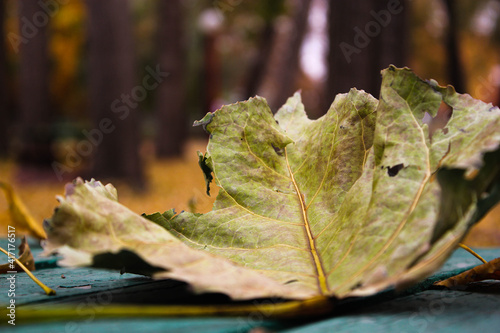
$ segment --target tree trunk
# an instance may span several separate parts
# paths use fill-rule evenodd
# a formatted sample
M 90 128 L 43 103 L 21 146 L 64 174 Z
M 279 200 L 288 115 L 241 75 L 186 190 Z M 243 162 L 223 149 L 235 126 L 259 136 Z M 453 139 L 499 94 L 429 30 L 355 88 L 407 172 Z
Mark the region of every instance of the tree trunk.
M 202 91 L 201 95 L 203 112 L 202 110 L 201 118 L 206 112 L 213 112 L 221 106 L 219 103 L 221 99 L 222 91 L 221 66 L 221 62 L 219 53 L 216 48 L 216 44 L 220 33 L 218 28 L 211 30 L 213 29 L 202 28 L 204 34 L 203 37 L 203 53 L 202 84 Z
M 373 85 L 377 98 L 379 93 L 381 82 L 381 78 L 380 71 L 392 64 L 398 67 L 403 67 L 407 65 L 407 57 L 409 44 L 408 41 L 408 25 L 410 4 L 404 0 L 400 0 L 400 5 L 393 9 L 388 8 L 388 2 L 384 1 L 376 3 L 375 10 L 377 17 L 381 17 L 380 13 L 384 11 L 388 11 L 390 15 L 390 22 L 388 22 L 386 28 L 382 27 L 382 32 L 379 40 L 374 39 L 377 44 L 377 62 L 378 72 L 374 75 L 375 81 Z M 384 22 L 382 17 L 381 21 Z
M 261 83 L 264 77 L 265 69 L 266 65 L 269 61 L 275 36 L 274 21 L 268 21 L 265 25 L 259 40 L 257 54 L 254 60 L 250 65 L 246 84 L 245 98 L 253 97 L 257 94 L 257 90 Z
M 293 10 L 293 14 L 289 21 L 277 21 L 278 26 L 271 56 L 266 68 L 266 75 L 259 90 L 259 94 L 266 97 L 270 106 L 273 111 L 277 111 L 294 92 L 296 88 L 296 78 L 299 71 L 299 60 L 301 45 L 307 29 L 309 11 L 311 0 L 290 0 Z
M 159 85 L 155 102 L 155 113 L 158 127 L 156 137 L 156 155 L 159 157 L 168 157 L 181 155 L 183 151 L 183 146 L 187 137 L 188 115 L 185 108 L 185 52 L 183 40 L 183 8 L 180 0 L 171 0 L 169 1 L 159 1 L 158 6 L 158 52 L 159 66 L 163 71 L 168 72 L 168 76 L 163 83 Z
M 9 120 L 10 111 L 7 107 L 7 97 L 6 90 L 7 88 L 6 83 L 7 79 L 6 66 L 5 42 L 4 38 L 5 34 L 4 28 L 5 14 L 5 0 L 0 0 L 0 157 L 6 156 L 8 151 L 8 138 L 7 134 L 9 126 L 10 121 Z
M 273 47 L 275 43 L 276 33 L 275 24 L 276 26 L 276 18 L 283 14 L 285 5 L 285 0 L 275 0 L 271 1 L 265 0 L 260 0 L 257 9 L 265 23 L 263 28 L 257 41 L 257 52 L 255 57 L 251 60 L 246 77 L 245 92 L 244 98 L 247 98 L 255 96 L 263 80 L 267 65 L 272 53 Z
M 20 58 L 19 75 L 20 84 L 19 97 L 19 123 L 20 145 L 17 158 L 20 164 L 28 166 L 49 167 L 54 159 L 51 152 L 52 134 L 50 128 L 51 119 L 50 115 L 48 83 L 49 65 L 47 51 L 47 29 L 49 18 L 40 6 L 40 2 L 29 0 L 18 0 L 18 11 L 20 26 L 20 35 L 23 41 L 19 45 Z
M 86 0 L 89 16 L 88 28 L 89 40 L 89 82 L 90 107 L 94 128 L 84 132 L 86 140 L 77 145 L 77 152 L 84 156 L 89 154 L 96 149 L 90 176 L 100 178 L 121 178 L 126 180 L 134 186 L 141 188 L 144 184 L 144 179 L 142 165 L 139 154 L 139 149 L 141 141 L 140 130 L 139 103 L 146 98 L 147 90 L 154 81 L 154 77 L 140 82 L 135 80 L 135 62 L 133 40 L 133 35 L 129 2 L 124 0 Z M 150 69 L 149 75 L 154 76 L 152 72 L 156 69 Z
M 446 39 L 447 67 L 447 71 L 449 83 L 453 85 L 457 92 L 463 93 L 466 91 L 464 75 L 462 68 L 461 55 L 459 47 L 459 29 L 456 12 L 457 10 L 457 5 L 456 1 L 448 0 L 444 0 L 447 11 L 449 23 Z
M 330 50 L 328 57 L 328 75 L 325 98 L 325 111 L 329 108 L 336 94 L 348 92 L 353 87 L 367 91 L 375 96 L 379 94 L 381 80 L 380 71 L 389 65 L 404 66 L 406 57 L 407 15 L 409 4 L 405 1 L 396 2 L 391 1 L 352 0 L 350 1 L 331 1 L 328 14 L 329 30 L 328 28 Z

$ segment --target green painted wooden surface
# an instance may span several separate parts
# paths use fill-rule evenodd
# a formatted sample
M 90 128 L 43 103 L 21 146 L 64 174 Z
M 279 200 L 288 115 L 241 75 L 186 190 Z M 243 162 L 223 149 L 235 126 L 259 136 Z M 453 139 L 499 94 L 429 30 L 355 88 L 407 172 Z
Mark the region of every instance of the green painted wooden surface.
M 327 318 L 310 321 L 271 321 L 262 313 L 256 312 L 249 316 L 230 318 L 164 318 L 97 319 L 95 315 L 107 304 L 180 304 L 222 302 L 228 301 L 223 295 L 193 296 L 188 293 L 184 284 L 171 281 L 155 281 L 138 275 L 82 268 L 70 269 L 56 266 L 54 258 L 39 258 L 40 248 L 34 248 L 37 264 L 36 277 L 57 291 L 57 295 L 49 297 L 23 273 L 16 274 L 16 306 L 21 307 L 43 308 L 55 304 L 73 307 L 81 314 L 81 318 L 71 322 L 58 321 L 47 323 L 23 324 L 22 318 L 16 318 L 16 327 L 6 325 L 6 306 L 8 301 L 6 276 L 0 276 L 0 332 L 204 332 L 246 332 L 259 327 L 272 332 L 435 332 L 448 332 L 497 331 L 500 326 L 500 282 L 480 283 L 463 291 L 452 291 L 428 289 L 434 280 L 479 264 L 475 258 L 463 250 L 457 250 L 440 271 L 405 294 L 396 295 L 390 291 L 372 297 L 345 301 L 339 305 L 338 312 Z M 477 250 L 485 259 L 489 260 L 500 256 L 500 248 Z M 6 240 L 0 238 L 0 246 L 5 248 Z

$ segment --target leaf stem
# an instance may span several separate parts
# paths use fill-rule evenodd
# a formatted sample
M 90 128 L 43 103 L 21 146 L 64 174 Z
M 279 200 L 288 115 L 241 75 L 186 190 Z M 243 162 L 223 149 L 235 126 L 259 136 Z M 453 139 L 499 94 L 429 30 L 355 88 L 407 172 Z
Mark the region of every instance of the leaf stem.
M 473 255 L 477 258 L 484 263 L 487 263 L 487 261 L 474 251 L 470 248 L 464 244 L 462 243 L 457 244 L 462 248 L 467 251 Z
M 169 317 L 217 316 L 232 317 L 249 315 L 254 314 L 263 314 L 268 320 L 279 319 L 321 316 L 332 312 L 335 307 L 335 300 L 324 296 L 318 296 L 306 300 L 288 301 L 277 303 L 234 305 L 236 304 L 216 305 L 112 305 L 104 306 L 95 312 L 95 316 L 100 319 L 107 318 L 158 317 L 162 318 Z M 81 311 L 76 308 L 65 306 L 44 306 L 41 308 L 21 308 L 17 310 L 19 316 L 26 322 L 66 321 L 79 319 L 83 320 Z
M 54 295 L 56 294 L 55 290 L 54 290 L 50 288 L 45 285 L 33 275 L 25 265 L 21 263 L 18 259 L 13 256 L 8 252 L 2 248 L 0 246 L 0 251 L 4 253 L 10 258 L 14 260 L 18 266 L 22 268 L 35 283 L 36 283 L 44 290 L 47 295 Z

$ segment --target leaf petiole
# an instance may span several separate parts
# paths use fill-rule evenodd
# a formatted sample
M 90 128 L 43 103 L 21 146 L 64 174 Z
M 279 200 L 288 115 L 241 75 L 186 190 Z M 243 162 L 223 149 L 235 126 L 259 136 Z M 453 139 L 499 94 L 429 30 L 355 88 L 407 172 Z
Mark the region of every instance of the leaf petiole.
M 43 289 L 47 295 L 54 295 L 56 294 L 55 290 L 54 290 L 50 288 L 45 285 L 33 275 L 25 265 L 21 263 L 18 259 L 13 256 L 8 252 L 2 248 L 0 246 L 0 251 L 6 254 L 9 258 L 13 259 L 16 263 L 20 267 L 27 273 L 29 277 Z
M 457 244 L 462 248 L 467 251 L 473 255 L 477 258 L 484 263 L 487 263 L 487 261 L 474 251 L 464 244 L 462 243 Z

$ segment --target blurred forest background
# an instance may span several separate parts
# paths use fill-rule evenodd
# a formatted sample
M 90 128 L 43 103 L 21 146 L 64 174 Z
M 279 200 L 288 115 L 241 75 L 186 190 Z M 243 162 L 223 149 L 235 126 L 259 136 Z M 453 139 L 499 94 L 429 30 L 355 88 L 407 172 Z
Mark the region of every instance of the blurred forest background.
M 436 79 L 441 85 L 452 84 L 458 91 L 498 106 L 500 83 L 500 0 L 353 0 L 347 1 L 301 0 L 0 0 L 0 178 L 13 184 L 38 220 L 48 217 L 56 203 L 52 198 L 63 191 L 63 184 L 77 176 L 115 182 L 121 201 L 137 213 L 163 211 L 173 207 L 204 212 L 210 210 L 213 199 L 205 196 L 203 176 L 197 165 L 196 150 L 204 151 L 207 137 L 202 129 L 190 127 L 193 121 L 223 105 L 258 95 L 265 97 L 274 112 L 299 88 L 310 118 L 317 118 L 325 113 L 337 93 L 347 92 L 352 87 L 365 90 L 378 97 L 381 70 L 391 64 L 411 67 L 420 77 Z M 473 245 L 500 245 L 500 210 L 498 206 L 469 243 Z M 0 211 L 7 207 L 0 199 Z

